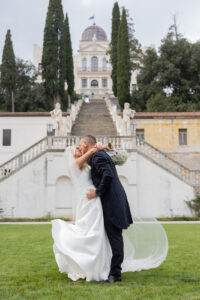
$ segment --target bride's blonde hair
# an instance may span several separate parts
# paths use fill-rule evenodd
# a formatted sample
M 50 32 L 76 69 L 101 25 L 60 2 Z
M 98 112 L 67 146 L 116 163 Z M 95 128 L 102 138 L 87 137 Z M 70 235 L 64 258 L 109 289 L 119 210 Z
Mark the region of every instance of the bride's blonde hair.
M 71 151 L 74 157 L 75 157 L 76 147 L 78 146 L 75 145 L 73 146 L 71 146 Z

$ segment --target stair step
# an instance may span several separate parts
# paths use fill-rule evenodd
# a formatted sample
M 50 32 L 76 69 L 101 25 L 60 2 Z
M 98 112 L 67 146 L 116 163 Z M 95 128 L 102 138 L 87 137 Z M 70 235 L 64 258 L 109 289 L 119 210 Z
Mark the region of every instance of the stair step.
M 83 104 L 80 111 L 78 116 L 72 129 L 72 135 L 81 136 L 86 134 L 101 135 L 106 136 L 117 135 L 117 131 L 110 114 L 106 106 L 106 104 L 104 100 L 91 100 L 90 103 L 83 103 Z

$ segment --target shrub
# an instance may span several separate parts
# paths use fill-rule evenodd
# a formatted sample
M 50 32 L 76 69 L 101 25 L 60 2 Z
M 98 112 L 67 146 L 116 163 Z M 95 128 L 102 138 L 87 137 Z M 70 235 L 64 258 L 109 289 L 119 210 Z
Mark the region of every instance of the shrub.
M 190 209 L 194 212 L 197 217 L 200 217 L 200 195 L 197 195 L 196 198 L 189 201 L 185 201 Z

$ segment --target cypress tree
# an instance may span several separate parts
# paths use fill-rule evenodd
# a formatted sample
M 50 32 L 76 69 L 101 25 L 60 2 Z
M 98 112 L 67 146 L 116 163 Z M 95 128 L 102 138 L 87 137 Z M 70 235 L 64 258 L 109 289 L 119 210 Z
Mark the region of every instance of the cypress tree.
M 8 93 L 11 99 L 12 107 L 12 112 L 16 111 L 15 110 L 15 106 L 14 101 L 15 103 L 15 97 L 14 92 L 15 94 L 16 80 L 16 64 L 12 41 L 11 38 L 11 32 L 12 31 L 8 30 L 6 36 L 2 59 L 1 72 L 1 84 L 2 88 L 6 90 Z M 10 103 L 6 103 L 7 110 L 8 108 L 9 110 L 11 106 Z
M 113 92 L 116 97 L 117 95 L 117 55 L 118 57 L 117 52 L 118 36 L 120 21 L 120 12 L 118 4 L 118 2 L 115 2 L 114 5 L 112 13 L 112 25 L 111 44 L 111 56 L 112 72 L 111 76 L 113 84 L 112 87 Z
M 63 56 L 64 58 L 62 43 L 63 25 L 63 21 L 64 17 L 63 14 L 63 10 L 61 0 L 50 0 L 49 3 L 44 32 L 43 50 L 42 61 L 42 76 L 44 80 L 45 93 L 49 103 L 49 108 L 52 108 L 53 103 L 55 103 L 60 100 L 60 98 L 64 92 L 63 69 Z
M 125 8 L 123 8 L 122 13 L 122 15 L 120 23 L 118 39 L 118 51 L 117 72 L 117 94 L 119 102 L 122 108 L 125 102 L 130 102 L 130 90 L 131 70 L 131 66 L 130 49 L 129 34 L 127 21 L 127 17 Z
M 65 79 L 67 83 L 68 87 L 68 106 L 72 105 L 71 104 L 71 96 L 73 95 L 74 89 L 74 71 L 73 58 L 73 54 L 71 42 L 70 30 L 69 26 L 68 15 L 66 14 L 64 25 L 64 34 L 65 52 Z

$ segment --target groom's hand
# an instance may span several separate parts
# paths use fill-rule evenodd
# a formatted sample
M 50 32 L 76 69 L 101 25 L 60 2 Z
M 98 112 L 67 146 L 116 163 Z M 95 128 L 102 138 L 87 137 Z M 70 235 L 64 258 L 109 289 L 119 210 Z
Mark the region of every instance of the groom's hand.
M 89 200 L 93 199 L 97 197 L 96 190 L 92 189 L 86 194 L 88 195 L 86 195 L 88 200 Z

